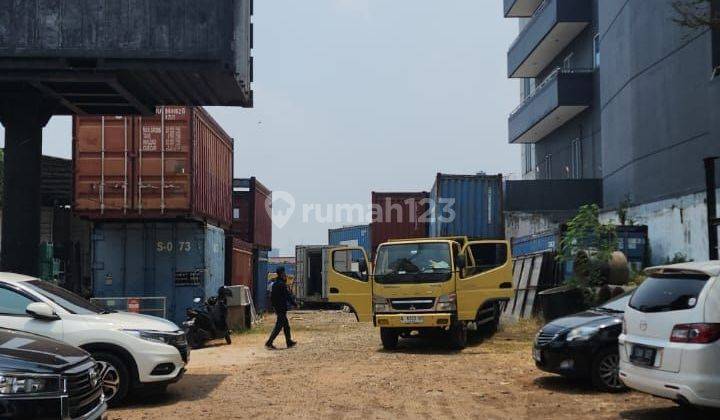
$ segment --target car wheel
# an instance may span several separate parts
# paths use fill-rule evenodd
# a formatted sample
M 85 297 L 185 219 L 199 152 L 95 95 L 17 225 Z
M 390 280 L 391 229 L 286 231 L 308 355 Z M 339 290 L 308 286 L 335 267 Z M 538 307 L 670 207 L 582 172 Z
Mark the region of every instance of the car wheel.
M 483 325 L 478 325 L 478 331 L 482 334 L 488 337 L 492 336 L 498 332 L 500 323 L 501 315 L 500 307 L 499 303 L 493 303 L 493 320 Z
M 450 344 L 452 349 L 456 350 L 460 350 L 464 349 L 467 345 L 468 337 L 468 331 L 467 326 L 464 322 L 456 321 L 451 327 L 449 332 L 450 336 Z
M 115 407 L 122 403 L 128 393 L 130 381 L 130 374 L 127 366 L 120 358 L 111 353 L 98 352 L 91 355 L 97 361 L 101 363 L 102 367 L 101 376 L 103 392 L 108 406 Z
M 594 358 L 591 372 L 593 385 L 599 390 L 607 392 L 619 392 L 625 390 L 626 388 L 619 375 L 619 370 L 620 358 L 617 349 L 612 348 L 608 348 L 600 351 Z
M 381 328 L 380 331 L 381 339 L 384 350 L 393 350 L 397 348 L 399 340 L 399 333 L 395 329 L 387 328 Z

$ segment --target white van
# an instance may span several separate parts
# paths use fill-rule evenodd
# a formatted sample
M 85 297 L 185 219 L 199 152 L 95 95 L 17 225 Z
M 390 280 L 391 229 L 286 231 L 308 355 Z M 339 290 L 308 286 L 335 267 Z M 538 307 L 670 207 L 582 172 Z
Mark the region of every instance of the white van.
M 623 334 L 619 337 L 620 363 L 620 378 L 629 387 L 639 391 L 685 404 L 720 408 L 720 277 L 720 261 L 691 263 L 651 268 L 645 271 L 647 278 L 635 292 L 624 315 Z

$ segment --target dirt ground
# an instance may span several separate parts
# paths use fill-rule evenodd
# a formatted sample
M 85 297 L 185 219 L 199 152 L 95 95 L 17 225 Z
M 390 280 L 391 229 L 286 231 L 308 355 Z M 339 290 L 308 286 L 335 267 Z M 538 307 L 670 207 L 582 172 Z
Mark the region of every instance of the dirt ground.
M 405 340 L 396 352 L 385 352 L 380 345 L 379 332 L 370 325 L 357 323 L 353 315 L 337 311 L 300 311 L 291 313 L 290 319 L 299 347 L 284 350 L 284 341 L 281 337 L 276 343 L 281 350 L 267 351 L 262 346 L 274 319 L 271 315 L 253 332 L 235 335 L 232 346 L 223 344 L 192 352 L 187 376 L 170 388 L 165 396 L 136 396 L 127 407 L 110 411 L 110 419 L 329 418 L 333 419 L 448 418 L 518 419 L 531 418 L 613 419 L 660 419 L 717 418 L 714 414 L 688 412 L 669 402 L 637 393 L 605 394 L 596 392 L 586 384 L 542 373 L 535 368 L 531 358 L 531 344 L 535 326 L 527 325 L 504 326 L 500 333 L 461 352 L 452 352 L 440 344 L 418 340 Z

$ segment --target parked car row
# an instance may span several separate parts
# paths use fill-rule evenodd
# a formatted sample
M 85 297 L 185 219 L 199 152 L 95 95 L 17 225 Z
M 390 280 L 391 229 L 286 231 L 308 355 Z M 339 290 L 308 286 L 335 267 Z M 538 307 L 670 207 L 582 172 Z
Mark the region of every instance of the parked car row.
M 615 392 L 629 388 L 685 405 L 720 408 L 720 296 L 720 261 L 700 263 L 689 263 L 651 268 L 644 271 L 648 278 L 633 292 L 623 295 L 601 306 L 579 314 L 553 321 L 543 327 L 537 335 L 532 356 L 540 369 L 565 376 L 587 378 L 600 390 Z
M 6 355 L 0 361 L 0 416 L 10 412 L 10 418 L 42 418 L 44 411 L 36 416 L 13 415 L 27 409 L 40 409 L 35 406 L 25 409 L 26 403 L 8 405 L 5 396 L 27 393 L 56 396 L 63 411 L 63 418 L 97 419 L 104 405 L 114 406 L 122 402 L 130 391 L 141 389 L 163 391 L 168 385 L 182 379 L 190 354 L 185 332 L 171 321 L 144 315 L 109 311 L 51 283 L 25 276 L 3 273 L 0 277 L 0 324 L 5 329 L 0 336 L 0 355 Z M 21 363 L 23 353 L 38 355 L 39 360 L 26 359 Z M 42 336 L 65 343 L 52 342 L 37 336 Z M 27 370 L 21 368 L 23 363 L 34 368 Z M 95 393 L 97 383 L 100 390 L 99 399 Z M 91 381 L 90 385 L 83 382 L 85 378 Z M 77 385 L 79 396 L 73 393 Z M 50 414 L 47 418 L 59 418 Z M 68 386 L 60 387 L 61 382 Z

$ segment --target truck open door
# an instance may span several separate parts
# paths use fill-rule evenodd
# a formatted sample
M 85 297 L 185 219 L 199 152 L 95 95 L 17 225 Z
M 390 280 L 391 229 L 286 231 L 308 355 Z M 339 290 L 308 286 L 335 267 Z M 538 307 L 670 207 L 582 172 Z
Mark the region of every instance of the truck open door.
M 486 240 L 484 241 L 474 241 L 466 243 L 462 249 L 462 253 L 465 257 L 466 265 L 461 271 L 456 287 L 457 293 L 458 314 L 459 320 L 484 320 L 485 318 L 479 311 L 487 312 L 491 309 L 496 310 L 495 305 L 509 300 L 512 296 L 512 261 L 509 241 Z M 499 312 L 491 315 L 498 316 Z
M 344 248 L 333 248 L 329 250 L 330 265 L 327 278 L 328 286 L 328 301 L 347 305 L 354 311 L 359 322 L 367 322 L 372 321 L 372 290 L 368 260 L 364 249 L 360 247 L 348 247 Z

